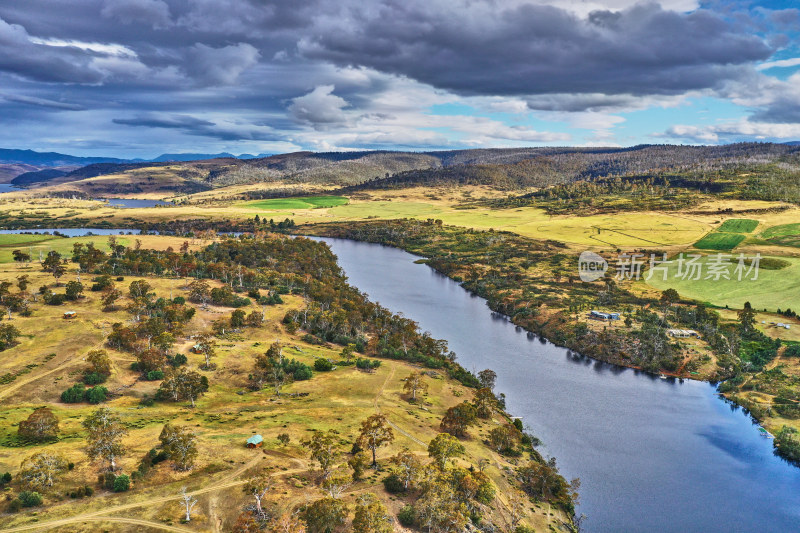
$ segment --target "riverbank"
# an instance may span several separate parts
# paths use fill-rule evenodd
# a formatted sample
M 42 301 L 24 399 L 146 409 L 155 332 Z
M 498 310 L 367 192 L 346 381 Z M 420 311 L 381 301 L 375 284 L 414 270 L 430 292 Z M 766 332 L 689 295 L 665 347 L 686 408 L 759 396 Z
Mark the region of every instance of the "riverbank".
M 761 437 L 746 414 L 720 400 L 711 384 L 695 381 L 662 380 L 650 374 L 597 361 L 559 347 L 530 334 L 487 307 L 486 301 L 465 290 L 460 284 L 420 263 L 418 257 L 397 248 L 349 240 L 325 238 L 351 283 L 394 312 L 401 312 L 419 323 L 420 328 L 448 341 L 462 366 L 475 371 L 488 366 L 497 372 L 497 391 L 506 395 L 507 410 L 533 428 L 543 444 L 538 448 L 543 455 L 558 457 L 559 470 L 568 477 L 581 476 L 581 500 L 577 512 L 588 516 L 582 527 L 589 532 L 644 531 L 675 532 L 694 531 L 721 532 L 738 531 L 784 531 L 793 529 L 800 506 L 800 480 L 795 469 L 773 454 L 771 440 Z
M 719 315 L 701 303 L 683 300 L 677 294 L 665 299 L 664 293 L 643 294 L 613 280 L 591 284 L 576 280 L 576 257 L 565 245 L 552 241 L 537 241 L 509 233 L 473 230 L 442 225 L 432 221 L 399 220 L 305 225 L 295 231 L 302 233 L 390 245 L 422 257 L 421 261 L 459 283 L 467 290 L 486 299 L 491 310 L 506 316 L 514 324 L 555 344 L 604 362 L 677 378 L 716 382 L 752 375 L 780 363 L 783 352 L 778 344 L 754 329 L 744 333 L 739 323 L 719 319 Z M 752 409 L 754 402 L 745 400 L 733 389 L 723 390 L 729 400 L 750 410 L 754 419 L 763 421 L 767 410 Z M 623 312 L 619 321 L 596 321 L 586 316 L 591 309 Z M 667 336 L 667 327 L 697 330 L 702 338 L 675 339 Z M 792 461 L 794 456 L 786 453 L 797 441 L 794 435 L 775 440 L 776 450 Z M 744 346 L 739 354 L 730 353 L 730 345 Z M 768 428 L 777 434 L 781 426 Z

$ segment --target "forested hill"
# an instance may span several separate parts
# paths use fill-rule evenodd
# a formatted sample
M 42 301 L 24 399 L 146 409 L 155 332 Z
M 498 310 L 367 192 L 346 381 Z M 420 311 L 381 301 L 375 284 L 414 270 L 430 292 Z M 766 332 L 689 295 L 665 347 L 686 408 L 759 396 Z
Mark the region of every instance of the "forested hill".
M 546 148 L 475 150 L 430 153 L 439 157 L 442 166 L 432 168 L 411 170 L 384 177 L 379 177 L 351 187 L 344 191 L 458 184 L 480 184 L 506 189 L 553 186 L 578 181 L 590 181 L 602 178 L 633 176 L 644 177 L 691 174 L 698 176 L 739 169 L 762 170 L 767 171 L 775 167 L 783 172 L 800 173 L 800 146 L 765 143 L 740 143 L 721 146 L 644 145 L 626 148 Z
M 344 187 L 343 192 L 372 189 L 461 184 L 481 184 L 509 190 L 531 187 L 543 187 L 615 177 L 651 177 L 689 175 L 694 178 L 698 175 L 740 169 L 797 173 L 800 168 L 800 146 L 765 143 L 741 143 L 719 146 L 644 145 L 622 148 L 539 147 L 535 148 L 484 149 L 419 152 L 373 151 L 316 153 L 299 152 L 249 159 L 225 157 L 195 161 L 96 163 L 56 176 L 43 175 L 25 176 L 25 186 L 71 182 L 107 175 L 120 175 L 134 171 L 137 179 L 151 175 L 160 179 L 171 176 L 179 181 L 191 180 L 198 188 L 217 188 L 231 185 L 277 182 Z

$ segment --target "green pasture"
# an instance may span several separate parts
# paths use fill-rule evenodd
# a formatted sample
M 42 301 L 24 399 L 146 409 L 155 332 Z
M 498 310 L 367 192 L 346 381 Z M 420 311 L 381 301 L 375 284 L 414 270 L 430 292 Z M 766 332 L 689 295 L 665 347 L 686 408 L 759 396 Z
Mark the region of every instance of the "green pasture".
M 669 267 L 666 281 L 660 272 L 656 272 L 651 279 L 645 282 L 660 290 L 675 288 L 681 296 L 711 303 L 722 307 L 741 308 L 747 300 L 758 310 L 766 309 L 772 313 L 777 309 L 796 308 L 800 299 L 800 258 L 762 258 L 765 264 L 758 272 L 758 279 L 752 281 L 751 276 L 743 276 L 742 281 L 737 280 L 734 271 L 738 263 L 737 254 L 722 254 L 730 257 L 730 280 L 708 278 L 708 264 L 717 254 L 710 254 L 699 261 L 703 266 L 700 280 L 681 279 L 677 277 L 677 263 L 673 262 Z M 784 268 L 779 267 L 789 263 Z
M 23 245 L 49 240 L 55 238 L 51 235 L 33 234 L 0 234 L 0 247 Z
M 63 256 L 70 258 L 74 243 L 80 243 L 87 244 L 91 242 L 98 248 L 104 251 L 108 252 L 108 236 L 91 236 L 70 238 L 60 237 L 55 237 L 51 235 L 18 235 L 0 235 L 0 237 L 36 236 L 45 238 L 36 241 L 32 241 L 12 243 L 0 245 L 0 263 L 9 263 L 13 262 L 13 250 L 18 249 L 31 255 L 32 262 L 38 264 L 40 250 L 45 255 L 52 250 L 59 252 Z M 117 237 L 118 244 L 127 245 L 130 239 Z M 5 242 L 0 238 L 0 243 Z
M 759 223 L 757 220 L 747 219 L 729 219 L 724 221 L 724 222 L 717 231 L 725 233 L 750 233 L 757 227 Z
M 745 236 L 738 233 L 729 233 L 713 232 L 705 236 L 694 244 L 695 248 L 711 250 L 730 250 L 734 248 L 744 240 Z
M 346 197 L 338 196 L 314 196 L 310 197 L 300 197 L 280 198 L 261 200 L 247 203 L 246 206 L 250 208 L 256 208 L 266 210 L 297 210 L 323 208 L 327 208 L 345 205 L 350 201 Z

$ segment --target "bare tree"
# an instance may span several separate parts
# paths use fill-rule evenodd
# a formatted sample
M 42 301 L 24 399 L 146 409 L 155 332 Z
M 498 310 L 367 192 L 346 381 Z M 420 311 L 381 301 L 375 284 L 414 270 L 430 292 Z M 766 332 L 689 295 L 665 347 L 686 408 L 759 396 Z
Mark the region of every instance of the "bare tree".
M 182 505 L 184 506 L 186 514 L 184 522 L 190 522 L 191 518 L 191 511 L 198 501 L 198 500 L 191 495 L 187 493 L 187 488 L 183 486 L 181 490 L 182 500 Z

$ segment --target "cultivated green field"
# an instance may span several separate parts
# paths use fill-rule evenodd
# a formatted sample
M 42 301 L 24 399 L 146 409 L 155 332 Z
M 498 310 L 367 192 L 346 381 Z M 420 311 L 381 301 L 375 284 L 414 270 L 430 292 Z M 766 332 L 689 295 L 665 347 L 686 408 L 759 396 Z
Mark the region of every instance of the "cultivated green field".
M 338 206 L 347 204 L 349 200 L 345 197 L 339 196 L 314 196 L 312 197 L 303 197 L 281 198 L 262 200 L 257 201 L 246 204 L 247 207 L 268 210 L 281 210 L 326 208 Z
M 736 233 L 727 233 L 715 232 L 707 235 L 693 245 L 695 248 L 711 250 L 730 250 L 734 248 L 745 239 L 744 235 Z
M 660 273 L 656 273 L 647 283 L 660 290 L 675 288 L 681 296 L 711 303 L 720 306 L 728 306 L 741 309 L 747 300 L 758 310 L 766 309 L 773 312 L 777 309 L 796 308 L 800 299 L 800 259 L 784 257 L 779 259 L 780 263 L 788 263 L 787 267 L 778 269 L 768 268 L 759 268 L 757 280 L 752 280 L 747 276 L 739 282 L 734 273 L 737 263 L 735 255 L 729 269 L 730 279 L 705 279 L 708 275 L 708 264 L 715 254 L 703 258 L 700 262 L 703 266 L 701 280 L 684 280 L 676 277 L 678 267 L 676 263 L 670 264 L 666 282 Z M 764 258 L 768 267 L 777 266 L 778 262 L 766 261 L 773 258 Z
M 25 244 L 29 244 L 53 239 L 53 235 L 31 234 L 0 234 L 0 247 L 12 246 Z
M 750 233 L 757 227 L 759 223 L 757 220 L 747 219 L 728 219 L 722 224 L 718 230 L 719 232 L 736 233 Z
M 771 227 L 761 233 L 760 236 L 765 239 L 770 239 L 775 237 L 792 236 L 800 235 L 800 223 L 792 223 L 790 224 L 784 224 Z
M 31 255 L 31 260 L 38 263 L 40 251 L 45 256 L 51 249 L 58 252 L 63 256 L 70 257 L 73 249 L 73 244 L 78 243 L 87 244 L 91 242 L 97 247 L 104 251 L 108 251 L 108 236 L 93 236 L 69 238 L 59 237 L 55 237 L 51 235 L 0 235 L 0 237 L 40 237 L 40 240 L 25 241 L 0 245 L 0 263 L 9 263 L 13 262 L 13 250 L 18 249 Z M 129 237 L 127 238 L 118 238 L 118 243 L 124 245 L 129 244 Z

